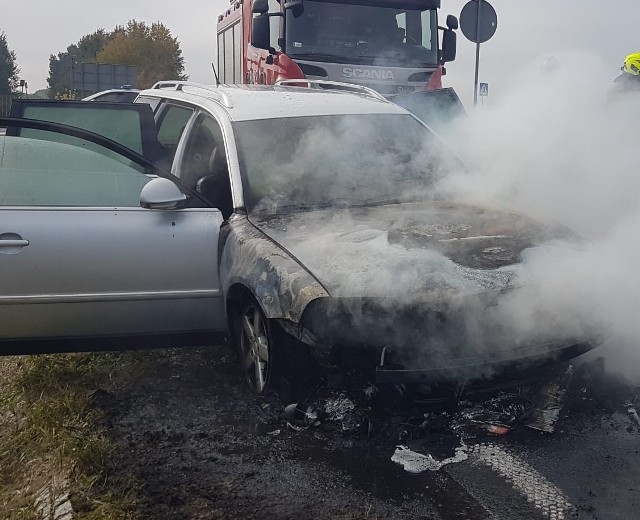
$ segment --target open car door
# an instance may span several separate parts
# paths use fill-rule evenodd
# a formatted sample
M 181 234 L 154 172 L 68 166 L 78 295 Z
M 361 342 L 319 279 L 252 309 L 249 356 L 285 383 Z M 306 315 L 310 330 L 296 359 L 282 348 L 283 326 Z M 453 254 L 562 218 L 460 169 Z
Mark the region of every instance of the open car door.
M 134 151 L 100 135 L 64 125 L 33 120 L 0 118 L 0 127 L 28 129 L 22 135 L 0 136 L 0 354 L 88 350 L 143 346 L 171 346 L 200 344 L 227 330 L 218 274 L 218 238 L 222 217 L 218 209 L 194 202 L 194 193 L 186 194 L 149 160 Z M 46 140 L 37 136 L 46 131 Z

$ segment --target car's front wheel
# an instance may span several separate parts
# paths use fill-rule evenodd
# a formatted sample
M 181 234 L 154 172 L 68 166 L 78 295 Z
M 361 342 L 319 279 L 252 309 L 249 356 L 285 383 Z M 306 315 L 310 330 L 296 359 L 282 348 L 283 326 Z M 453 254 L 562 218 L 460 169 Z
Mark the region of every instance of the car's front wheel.
M 251 299 L 239 306 L 239 311 L 236 316 L 234 331 L 235 336 L 234 342 L 239 352 L 241 368 L 249 384 L 254 391 L 259 394 L 263 393 L 271 387 L 273 361 L 273 337 L 271 333 L 271 325 L 264 315 L 258 304 Z

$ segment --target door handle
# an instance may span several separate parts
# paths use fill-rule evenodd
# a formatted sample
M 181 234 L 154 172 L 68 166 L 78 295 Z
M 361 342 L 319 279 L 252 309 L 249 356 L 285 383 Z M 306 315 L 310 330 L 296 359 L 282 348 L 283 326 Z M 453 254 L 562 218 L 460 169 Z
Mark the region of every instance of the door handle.
M 6 240 L 0 239 L 0 247 L 25 247 L 29 245 L 29 241 L 27 240 Z

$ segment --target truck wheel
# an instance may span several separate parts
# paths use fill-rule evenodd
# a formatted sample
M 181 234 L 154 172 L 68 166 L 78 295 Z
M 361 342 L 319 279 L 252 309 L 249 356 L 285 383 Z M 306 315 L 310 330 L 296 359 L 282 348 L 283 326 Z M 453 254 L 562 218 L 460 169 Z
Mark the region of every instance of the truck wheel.
M 234 324 L 234 343 L 239 353 L 241 369 L 253 391 L 258 394 L 262 394 L 271 387 L 273 359 L 273 336 L 271 332 L 271 325 L 265 317 L 258 304 L 253 300 L 248 300 L 241 304 Z

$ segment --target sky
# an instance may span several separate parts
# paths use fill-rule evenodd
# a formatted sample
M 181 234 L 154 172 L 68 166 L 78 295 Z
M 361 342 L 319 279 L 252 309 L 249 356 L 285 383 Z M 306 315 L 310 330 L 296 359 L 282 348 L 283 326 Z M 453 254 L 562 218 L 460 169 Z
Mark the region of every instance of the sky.
M 181 2 L 162 0 L 32 0 L 24 3 L 10 2 L 1 9 L 0 30 L 5 32 L 10 48 L 15 51 L 22 78 L 28 82 L 30 92 L 46 87 L 49 55 L 64 51 L 69 44 L 75 43 L 83 36 L 101 28 L 109 30 L 132 19 L 150 23 L 159 21 L 166 25 L 181 44 L 187 73 L 194 82 L 212 82 L 211 62 L 216 58 L 216 18 L 229 4 L 223 0 L 185 0 Z M 640 40 L 637 36 L 637 21 L 640 17 L 640 3 L 633 0 L 609 0 L 605 2 L 592 0 L 490 0 L 498 15 L 498 29 L 494 38 L 481 46 L 480 81 L 490 83 L 490 100 L 500 96 L 518 71 L 536 61 L 541 64 L 551 55 L 561 57 L 572 50 L 588 51 L 607 64 L 607 70 L 615 77 L 626 53 L 640 51 Z M 448 65 L 446 85 L 455 87 L 466 103 L 472 98 L 474 74 L 475 46 L 458 33 L 458 60 Z M 441 23 L 448 13 L 458 16 L 466 0 L 442 0 Z M 581 67 L 581 63 L 565 63 L 559 58 L 562 66 Z

